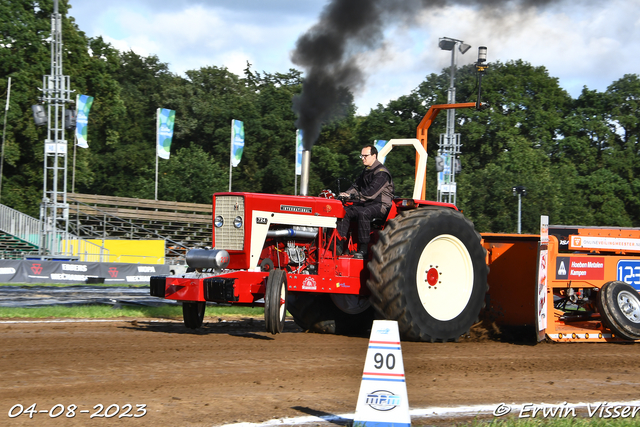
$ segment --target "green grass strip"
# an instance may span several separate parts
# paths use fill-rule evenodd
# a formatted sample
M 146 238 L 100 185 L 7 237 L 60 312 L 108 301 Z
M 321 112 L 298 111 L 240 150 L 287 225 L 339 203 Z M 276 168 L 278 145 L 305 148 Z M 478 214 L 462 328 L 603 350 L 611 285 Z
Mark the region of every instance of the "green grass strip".
M 601 418 L 596 415 L 592 418 L 581 418 L 577 417 L 561 418 L 547 418 L 525 419 L 512 418 L 487 420 L 475 420 L 464 422 L 458 422 L 454 425 L 458 427 L 466 426 L 464 427 L 633 427 L 637 427 L 640 423 L 637 418 Z M 420 426 L 428 426 L 431 424 L 417 424 Z
M 149 285 L 115 284 L 95 284 L 87 285 L 83 283 L 73 284 L 66 283 L 66 284 L 40 283 L 0 283 L 0 286 L 10 286 L 27 288 L 30 287 L 64 287 L 85 286 L 89 286 L 98 288 L 111 287 L 141 288 L 149 288 Z
M 18 308 L 0 307 L 0 318 L 8 319 L 25 318 L 37 319 L 50 318 L 117 318 L 121 317 L 182 319 L 182 306 L 162 306 L 158 307 L 134 306 L 86 305 L 77 306 L 50 306 L 30 308 Z M 207 306 L 204 317 L 250 317 L 263 316 L 265 310 L 260 307 L 253 308 L 249 307 L 229 307 Z

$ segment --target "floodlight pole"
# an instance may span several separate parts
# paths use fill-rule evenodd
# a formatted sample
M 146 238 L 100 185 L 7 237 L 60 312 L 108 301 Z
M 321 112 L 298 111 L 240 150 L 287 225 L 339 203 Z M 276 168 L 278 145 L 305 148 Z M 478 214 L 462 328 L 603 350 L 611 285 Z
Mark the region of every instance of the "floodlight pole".
M 2 143 L 0 158 L 0 201 L 1 203 L 2 189 L 3 169 L 5 144 L 6 128 L 7 116 L 9 107 L 10 99 L 11 81 L 11 77 L 8 77 L 7 96 L 5 109 L 4 120 L 3 132 Z
M 521 200 L 522 196 L 527 196 L 526 187 L 520 185 L 518 186 L 513 187 L 513 194 L 518 197 L 518 212 L 517 233 L 521 235 L 521 223 L 522 207 Z
M 518 197 L 518 217 L 517 230 L 517 234 L 521 234 L 521 210 L 522 212 L 521 196 L 522 196 L 519 192 Z
M 437 194 L 438 198 L 438 202 L 445 202 L 456 204 L 456 183 L 455 179 L 456 169 L 456 165 L 461 151 L 460 134 L 455 134 L 455 109 L 447 109 L 446 133 L 440 135 L 440 140 L 438 154 L 439 156 L 444 155 L 445 161 L 443 176 L 442 182 L 439 182 Z M 460 40 L 445 37 L 440 39 L 439 46 L 442 50 L 451 50 L 450 83 L 448 91 L 448 95 L 447 104 L 456 104 L 455 74 L 456 62 L 456 47 L 463 54 L 471 47 Z

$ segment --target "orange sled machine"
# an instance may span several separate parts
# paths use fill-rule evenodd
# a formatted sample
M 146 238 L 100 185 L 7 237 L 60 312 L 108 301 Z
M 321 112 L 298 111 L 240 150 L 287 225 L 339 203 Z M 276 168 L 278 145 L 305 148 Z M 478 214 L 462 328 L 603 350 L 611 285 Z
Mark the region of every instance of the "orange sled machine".
M 539 341 L 546 338 L 560 342 L 626 342 L 640 340 L 640 229 L 547 225 L 547 217 L 542 217 L 541 235 L 483 234 L 483 245 L 487 251 L 487 262 L 490 267 L 488 281 L 490 289 L 486 299 L 484 318 L 493 321 L 498 325 L 519 327 L 534 324 Z M 532 286 L 532 277 L 536 277 L 536 286 Z

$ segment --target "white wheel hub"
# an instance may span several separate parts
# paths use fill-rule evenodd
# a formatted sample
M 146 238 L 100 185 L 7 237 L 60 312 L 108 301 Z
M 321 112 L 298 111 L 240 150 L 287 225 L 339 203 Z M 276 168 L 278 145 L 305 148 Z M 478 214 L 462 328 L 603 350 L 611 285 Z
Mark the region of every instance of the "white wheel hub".
M 634 295 L 627 291 L 620 291 L 617 298 L 618 305 L 623 315 L 633 323 L 640 323 L 640 302 L 638 298 L 638 294 Z
M 278 302 L 279 306 L 279 318 L 280 320 L 284 320 L 286 316 L 286 283 L 287 282 L 283 281 L 280 286 L 280 297 Z
M 416 274 L 416 280 L 419 298 L 426 311 L 434 318 L 441 321 L 448 321 L 461 314 L 469 302 L 473 289 L 474 274 L 471 256 L 463 243 L 456 236 L 446 234 L 438 236 L 428 243 L 419 258 Z

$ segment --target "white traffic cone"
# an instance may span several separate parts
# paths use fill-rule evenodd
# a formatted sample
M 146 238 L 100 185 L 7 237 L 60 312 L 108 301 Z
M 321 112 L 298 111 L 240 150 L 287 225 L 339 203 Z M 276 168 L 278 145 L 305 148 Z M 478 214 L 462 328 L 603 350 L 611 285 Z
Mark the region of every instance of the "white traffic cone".
M 410 427 L 410 420 L 408 399 L 398 326 L 396 321 L 382 320 L 375 320 L 373 324 L 354 418 L 353 427 Z

